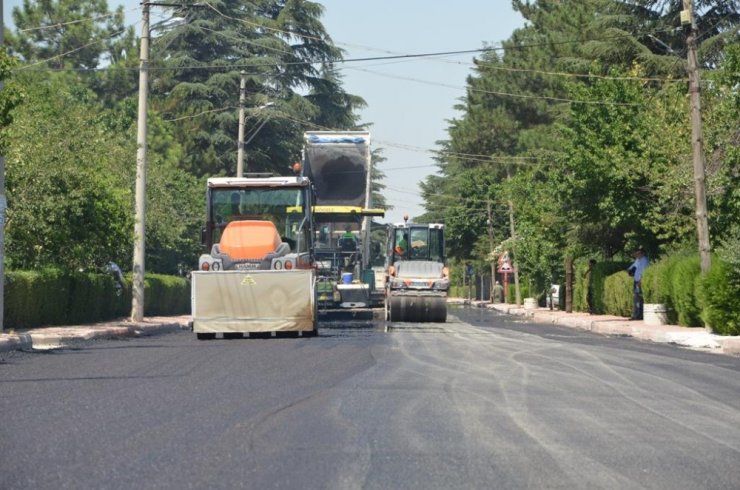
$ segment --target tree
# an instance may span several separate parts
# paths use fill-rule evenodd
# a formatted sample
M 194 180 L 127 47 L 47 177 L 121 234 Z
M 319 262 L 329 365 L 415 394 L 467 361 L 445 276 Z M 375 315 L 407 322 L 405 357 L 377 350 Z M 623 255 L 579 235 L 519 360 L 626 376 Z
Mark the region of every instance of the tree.
M 93 95 L 77 88 L 66 86 L 62 79 L 52 79 L 43 84 L 24 84 L 29 95 L 27 102 L 16 108 L 14 124 L 8 129 L 8 150 L 6 162 L 8 202 L 6 256 L 9 268 L 28 269 L 56 266 L 70 270 L 94 268 L 112 260 L 121 264 L 128 257 L 131 244 L 130 184 L 120 163 L 130 159 L 133 150 L 120 143 L 121 138 L 105 132 L 94 109 L 89 103 Z
M 116 110 L 106 110 L 91 91 L 63 73 L 40 83 L 32 74 L 25 74 L 21 80 L 28 93 L 27 100 L 14 111 L 15 121 L 7 130 L 7 180 L 8 208 L 6 255 L 9 267 L 19 269 L 58 267 L 68 270 L 95 269 L 110 261 L 116 262 L 125 270 L 130 270 L 134 204 L 135 102 L 119 105 Z M 177 167 L 183 151 L 173 138 L 171 128 L 155 114 L 151 114 L 147 218 L 147 251 L 149 271 L 176 274 L 181 265 L 189 268 L 194 265 L 198 250 L 198 230 L 203 220 L 203 184 Z
M 13 109 L 20 104 L 21 104 L 25 97 L 25 93 L 15 81 L 12 77 L 12 69 L 17 66 L 17 61 L 8 55 L 5 49 L 0 49 L 0 83 L 4 84 L 0 92 L 0 154 L 4 154 L 7 148 L 7 137 L 8 129 L 13 120 Z
M 248 110 L 252 127 L 261 129 L 252 138 L 246 156 L 246 167 L 253 171 L 284 171 L 300 154 L 303 130 L 311 128 L 315 121 L 346 126 L 355 124 L 354 110 L 362 100 L 344 93 L 340 88 L 339 79 L 326 64 L 341 57 L 341 51 L 334 46 L 319 20 L 323 7 L 316 3 L 302 0 L 264 0 L 248 3 L 237 0 L 222 0 L 205 8 L 176 10 L 175 14 L 185 18 L 185 23 L 164 33 L 153 48 L 153 62 L 159 69 L 153 82 L 154 106 L 167 118 L 185 118 L 177 127 L 176 137 L 185 147 L 184 167 L 198 175 L 234 174 L 238 127 L 236 106 L 239 95 L 240 71 L 247 72 L 247 108 L 256 108 L 272 102 L 274 106 L 263 110 Z
M 50 68 L 75 68 L 94 69 L 98 67 L 102 59 L 115 62 L 123 47 L 119 43 L 121 39 L 126 40 L 126 35 L 131 36 L 132 30 L 124 28 L 124 18 L 123 7 L 119 7 L 115 12 L 109 12 L 106 0 L 25 0 L 22 7 L 15 7 L 12 12 L 14 23 L 17 29 L 16 33 L 9 35 L 7 41 L 13 53 L 20 55 L 25 63 L 44 61 Z

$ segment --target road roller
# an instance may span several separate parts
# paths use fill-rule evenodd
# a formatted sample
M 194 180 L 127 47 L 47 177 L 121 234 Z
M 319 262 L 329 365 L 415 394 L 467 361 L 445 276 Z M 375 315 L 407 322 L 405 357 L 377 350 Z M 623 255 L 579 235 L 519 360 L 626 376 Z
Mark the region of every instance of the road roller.
M 392 322 L 445 322 L 447 314 L 447 298 L 449 286 L 449 271 L 445 264 L 444 245 L 444 224 L 413 224 L 405 217 L 404 222 L 390 225 L 388 235 L 387 266 L 387 276 L 385 300 L 385 319 Z

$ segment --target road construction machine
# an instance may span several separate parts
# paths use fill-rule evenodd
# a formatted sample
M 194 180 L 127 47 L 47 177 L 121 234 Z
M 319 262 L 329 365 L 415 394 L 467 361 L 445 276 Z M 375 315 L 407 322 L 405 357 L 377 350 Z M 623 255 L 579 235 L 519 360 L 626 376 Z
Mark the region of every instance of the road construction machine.
M 317 331 L 317 314 L 315 296 L 315 275 L 312 256 L 314 230 L 312 217 L 313 193 L 310 181 L 304 177 L 273 177 L 265 175 L 255 175 L 247 177 L 224 177 L 207 179 L 207 219 L 202 232 L 202 241 L 208 251 L 200 257 L 198 270 L 192 273 L 192 328 L 200 340 L 218 336 L 239 337 L 270 334 L 316 335 Z
M 385 310 L 386 320 L 393 322 L 445 322 L 447 315 L 447 298 L 449 286 L 449 272 L 445 264 L 444 239 L 444 224 L 411 224 L 406 221 L 391 225 L 388 230 L 387 251 L 387 282 L 385 292 Z
M 384 210 L 372 208 L 370 133 L 360 131 L 332 132 L 328 131 L 313 131 L 304 133 L 302 172 L 313 183 L 316 193 L 316 205 L 314 209 L 315 235 L 315 254 L 317 269 L 317 289 L 319 308 L 322 312 L 341 309 L 353 309 L 379 307 L 383 305 L 384 287 L 384 270 L 381 262 L 373 267 L 374 259 L 382 254 L 382 245 L 372 242 L 372 217 L 384 217 Z

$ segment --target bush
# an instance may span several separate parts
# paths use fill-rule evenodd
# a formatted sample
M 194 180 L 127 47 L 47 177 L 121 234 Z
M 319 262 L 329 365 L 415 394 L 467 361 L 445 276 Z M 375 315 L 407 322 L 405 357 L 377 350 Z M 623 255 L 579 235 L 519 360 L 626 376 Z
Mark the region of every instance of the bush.
M 671 285 L 671 279 L 675 265 L 686 255 L 675 255 L 660 260 L 650 265 L 645 271 L 642 282 L 644 299 L 645 303 L 658 304 L 662 304 L 666 306 L 668 320 L 670 324 L 678 323 L 676 308 L 674 302 L 673 293 Z
M 65 323 L 74 324 L 97 322 L 117 317 L 120 310 L 119 303 L 123 302 L 121 297 L 116 296 L 115 281 L 108 275 L 89 273 L 74 273 L 69 276 L 71 286 L 68 299 L 68 317 Z
M 41 325 L 62 324 L 68 317 L 68 302 L 71 286 L 70 278 L 59 270 L 47 269 L 39 272 L 22 271 L 18 272 L 7 271 L 6 275 L 5 294 L 4 302 L 5 306 L 4 319 L 5 326 L 9 328 L 28 328 Z
M 699 301 L 702 307 L 702 312 L 701 316 L 704 322 L 711 327 L 713 332 L 722 335 L 740 335 L 740 281 L 735 280 L 740 274 L 724 261 L 713 255 L 711 268 L 709 272 L 700 279 L 699 296 Z
M 606 281 L 607 277 L 619 271 L 623 271 L 629 266 L 629 262 L 615 261 L 598 262 L 594 264 L 591 274 L 584 277 L 588 267 L 588 261 L 582 261 L 575 268 L 574 292 L 573 307 L 574 311 L 588 311 L 588 304 L 587 297 L 589 288 L 591 289 L 594 303 L 594 313 L 602 314 L 607 311 L 605 303 Z M 630 285 L 630 295 L 633 287 Z
M 588 311 L 588 305 L 587 298 L 589 283 L 589 278 L 585 277 L 588 266 L 588 260 L 576 260 L 573 267 L 574 271 L 572 307 L 573 311 Z M 563 294 L 565 293 L 565 289 L 563 289 Z
M 604 286 L 602 298 L 603 302 L 604 313 L 626 317 L 631 316 L 634 304 L 633 295 L 633 278 L 628 275 L 624 270 L 606 277 L 604 281 Z
M 690 327 L 702 326 L 701 311 L 696 296 L 697 282 L 701 274 L 700 264 L 698 256 L 685 256 L 679 258 L 670 270 L 670 288 L 672 301 L 677 315 L 678 324 Z
M 515 283 L 512 281 L 508 286 L 508 294 L 506 300 L 508 304 L 516 304 L 516 290 Z M 520 294 L 522 301 L 529 296 L 529 289 L 523 278 L 520 277 L 519 284 Z
M 144 310 L 146 315 L 167 315 L 188 313 L 190 310 L 190 283 L 185 279 L 181 277 L 155 274 L 146 275 L 145 282 L 145 301 Z
M 90 323 L 128 316 L 131 306 L 131 283 L 129 278 L 123 292 L 119 297 L 112 276 L 105 274 L 83 273 L 68 273 L 54 268 L 40 271 L 8 271 L 5 276 L 5 328 L 30 328 L 48 325 L 69 325 Z M 180 277 L 151 274 L 145 277 L 145 315 L 166 315 L 187 313 L 190 309 L 190 286 L 188 281 Z

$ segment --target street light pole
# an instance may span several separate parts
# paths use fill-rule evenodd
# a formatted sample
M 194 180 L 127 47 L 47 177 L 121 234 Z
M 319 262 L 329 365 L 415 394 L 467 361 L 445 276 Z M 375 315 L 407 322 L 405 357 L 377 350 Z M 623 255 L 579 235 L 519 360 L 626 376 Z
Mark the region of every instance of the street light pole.
M 143 321 L 144 310 L 145 241 L 146 191 L 147 143 L 146 139 L 147 131 L 148 68 L 149 48 L 149 2 L 142 2 L 142 33 L 140 43 L 139 96 L 138 105 L 137 142 L 137 158 L 135 196 L 135 216 L 134 239 L 133 275 L 131 321 Z

